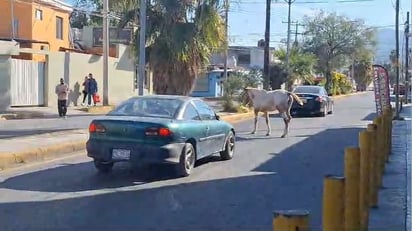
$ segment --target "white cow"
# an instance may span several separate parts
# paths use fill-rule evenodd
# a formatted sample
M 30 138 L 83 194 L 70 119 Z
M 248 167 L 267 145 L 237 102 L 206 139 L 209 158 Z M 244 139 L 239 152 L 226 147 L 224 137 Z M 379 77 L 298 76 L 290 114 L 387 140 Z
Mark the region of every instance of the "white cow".
M 284 138 L 288 134 L 289 128 L 289 124 L 291 119 L 290 110 L 294 100 L 299 104 L 303 105 L 302 100 L 294 93 L 279 89 L 275 90 L 268 91 L 255 88 L 248 87 L 244 89 L 244 95 L 246 95 L 246 104 L 251 103 L 254 109 L 255 118 L 254 123 L 254 129 L 251 134 L 255 134 L 257 129 L 258 115 L 259 112 L 263 112 L 265 117 L 268 130 L 266 135 L 269 136 L 271 133 L 271 127 L 269 121 L 269 112 L 278 111 L 281 115 L 284 121 L 285 125 L 284 131 L 281 137 Z

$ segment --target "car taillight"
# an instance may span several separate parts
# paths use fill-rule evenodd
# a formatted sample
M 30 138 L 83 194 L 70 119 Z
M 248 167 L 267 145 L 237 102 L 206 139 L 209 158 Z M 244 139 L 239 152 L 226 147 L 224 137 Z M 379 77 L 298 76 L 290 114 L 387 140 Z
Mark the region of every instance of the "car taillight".
M 91 123 L 89 126 L 89 132 L 92 133 L 104 133 L 105 131 L 105 127 L 103 125 L 94 123 Z
M 167 128 L 149 128 L 145 130 L 145 135 L 148 136 L 159 136 L 164 137 L 172 135 L 172 132 Z
M 321 102 L 323 101 L 323 98 L 322 97 L 318 97 L 314 100 Z

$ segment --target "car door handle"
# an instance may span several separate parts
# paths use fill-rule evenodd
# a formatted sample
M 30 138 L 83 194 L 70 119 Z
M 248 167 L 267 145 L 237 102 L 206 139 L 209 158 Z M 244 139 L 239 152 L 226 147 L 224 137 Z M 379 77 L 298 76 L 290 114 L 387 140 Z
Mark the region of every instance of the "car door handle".
M 206 130 L 209 130 L 210 129 L 208 125 L 206 128 Z

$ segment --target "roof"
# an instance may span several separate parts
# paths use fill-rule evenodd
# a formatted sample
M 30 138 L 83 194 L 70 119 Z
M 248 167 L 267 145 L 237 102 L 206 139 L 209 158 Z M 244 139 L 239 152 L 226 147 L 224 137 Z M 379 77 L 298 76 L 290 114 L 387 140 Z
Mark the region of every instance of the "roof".
M 66 11 L 71 12 L 73 11 L 73 7 L 69 4 L 61 0 L 33 0 L 33 2 L 35 2 L 39 4 L 46 5 L 58 8 L 58 9 Z
M 146 98 L 150 98 L 167 99 L 176 99 L 185 101 L 188 100 L 193 99 L 193 97 L 180 95 L 146 95 L 142 96 L 136 96 L 131 98 L 141 98 L 141 97 Z

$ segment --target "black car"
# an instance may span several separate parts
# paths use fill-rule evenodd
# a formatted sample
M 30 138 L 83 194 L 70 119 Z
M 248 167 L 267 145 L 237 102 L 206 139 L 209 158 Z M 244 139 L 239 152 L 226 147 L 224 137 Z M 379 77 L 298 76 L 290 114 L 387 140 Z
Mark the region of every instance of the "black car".
M 332 98 L 328 96 L 327 92 L 324 87 L 320 86 L 297 86 L 292 92 L 300 97 L 303 102 L 303 106 L 299 105 L 295 100 L 291 109 L 291 116 L 304 115 L 315 115 L 324 117 L 328 114 L 332 114 L 333 110 L 334 102 Z

